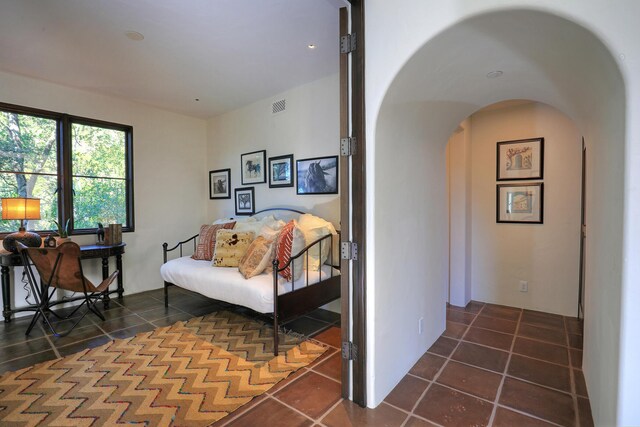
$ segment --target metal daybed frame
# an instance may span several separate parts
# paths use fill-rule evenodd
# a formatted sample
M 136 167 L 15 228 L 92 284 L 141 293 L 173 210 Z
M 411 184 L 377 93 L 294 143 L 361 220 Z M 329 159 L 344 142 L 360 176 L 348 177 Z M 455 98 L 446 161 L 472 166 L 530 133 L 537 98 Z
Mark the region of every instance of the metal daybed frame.
M 333 235 L 329 234 L 318 239 L 307 246 L 297 254 L 290 257 L 287 263 L 278 269 L 278 258 L 273 259 L 273 283 L 274 305 L 272 314 L 274 333 L 274 356 L 278 356 L 279 337 L 277 332 L 282 323 L 303 315 L 340 297 L 340 275 L 334 273 L 332 267 L 330 277 L 309 285 L 309 274 L 317 274 L 305 269 L 306 278 L 305 285 L 296 289 L 294 280 L 295 274 L 293 261 L 304 256 L 308 260 L 308 251 L 318 244 L 320 254 L 324 244 L 329 244 L 329 254 L 328 259 L 333 260 Z M 166 264 L 170 252 L 178 250 L 181 258 L 183 255 L 183 247 L 192 241 L 194 252 L 197 245 L 198 233 L 188 239 L 180 242 L 168 249 L 168 243 L 163 243 L 163 259 Z M 278 291 L 278 279 L 279 273 L 285 270 L 291 264 L 292 276 L 292 291 L 280 295 Z M 294 209 L 284 208 L 271 208 L 258 211 L 254 215 L 272 211 L 286 211 L 301 214 L 306 213 Z M 165 307 L 168 307 L 168 287 L 177 285 L 164 280 L 164 289 Z M 321 277 L 321 269 L 316 272 Z

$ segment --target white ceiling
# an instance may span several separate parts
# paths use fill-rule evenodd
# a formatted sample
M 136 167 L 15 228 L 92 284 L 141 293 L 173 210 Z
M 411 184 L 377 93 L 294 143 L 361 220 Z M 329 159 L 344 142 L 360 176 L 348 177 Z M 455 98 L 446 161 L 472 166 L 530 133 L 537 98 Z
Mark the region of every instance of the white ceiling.
M 338 8 L 343 2 L 339 0 L 47 0 L 0 0 L 0 69 L 6 71 L 131 100 L 198 117 L 210 117 L 274 95 L 285 90 L 338 72 Z M 137 31 L 144 35 L 144 41 L 133 41 L 125 36 L 126 31 Z M 308 44 L 316 44 L 315 50 L 308 49 Z

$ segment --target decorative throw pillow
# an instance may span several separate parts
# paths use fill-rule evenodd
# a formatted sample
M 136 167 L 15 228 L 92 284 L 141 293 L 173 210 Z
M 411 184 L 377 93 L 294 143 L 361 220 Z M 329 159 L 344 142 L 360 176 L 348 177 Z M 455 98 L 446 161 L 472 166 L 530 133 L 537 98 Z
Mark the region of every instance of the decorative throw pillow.
M 278 260 L 278 268 L 283 268 L 288 262 L 292 255 L 297 255 L 305 246 L 304 233 L 298 228 L 295 220 L 291 220 L 281 230 L 275 243 L 275 254 Z M 300 257 L 287 266 L 280 274 L 288 281 L 294 280 L 298 280 L 302 274 L 303 266 L 303 257 Z M 293 269 L 293 278 L 292 276 Z
M 240 232 L 233 230 L 222 229 L 217 231 L 215 247 L 212 262 L 212 266 L 219 267 L 238 267 L 240 261 L 246 252 L 254 238 L 253 232 Z
M 308 263 L 307 268 L 312 271 L 316 271 L 320 269 L 322 265 L 326 262 L 329 255 L 332 244 L 331 238 L 327 238 L 313 245 L 308 251 L 308 258 L 305 257 L 304 261 Z M 322 237 L 332 234 L 328 227 L 322 226 L 306 230 L 302 230 L 305 238 L 305 245 L 308 246 Z M 333 240 L 338 237 L 333 236 Z
M 332 260 L 327 262 L 335 266 L 340 266 L 340 247 L 339 236 L 335 228 L 332 223 L 314 215 L 310 214 L 303 214 L 298 219 L 298 225 L 305 235 L 307 245 L 322 236 L 312 230 L 321 227 L 325 227 L 333 236 Z M 325 247 L 325 241 L 323 241 L 323 246 L 322 250 L 324 255 Z M 319 249 L 312 248 L 312 254 L 315 249 L 316 255 Z M 313 270 L 313 264 L 310 258 L 309 262 Z M 327 256 L 323 256 L 323 264 L 326 260 Z M 317 268 L 317 262 L 315 264 Z
M 242 258 L 239 263 L 239 270 L 245 279 L 248 279 L 259 274 L 261 274 L 272 261 L 273 245 L 273 241 L 265 239 L 263 236 L 258 236 L 251 244 Z
M 236 218 L 224 218 L 216 219 L 212 224 L 214 225 L 223 224 L 231 222 L 237 223 L 254 222 L 257 220 L 253 217 L 238 217 Z
M 213 253 L 216 242 L 216 234 L 219 229 L 233 229 L 235 222 L 228 222 L 228 223 L 213 225 L 202 225 L 200 229 L 199 238 L 197 246 L 192 258 L 196 260 L 205 260 L 212 261 Z
M 274 240 L 278 233 L 285 224 L 283 221 L 274 219 L 276 218 L 272 214 L 257 221 L 237 223 L 233 230 L 254 232 L 256 237 L 261 235 L 270 240 Z

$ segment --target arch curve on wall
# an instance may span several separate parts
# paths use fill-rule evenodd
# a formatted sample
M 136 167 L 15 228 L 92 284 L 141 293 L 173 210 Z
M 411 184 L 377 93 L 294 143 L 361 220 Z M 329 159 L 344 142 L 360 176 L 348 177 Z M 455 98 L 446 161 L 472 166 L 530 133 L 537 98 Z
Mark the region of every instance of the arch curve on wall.
M 589 150 L 587 186 L 588 237 L 587 248 L 587 281 L 584 368 L 596 420 L 612 420 L 617 397 L 622 269 L 623 211 L 625 132 L 625 85 L 618 66 L 606 46 L 588 29 L 564 18 L 546 12 L 520 9 L 496 11 L 475 16 L 457 23 L 424 43 L 398 72 L 385 94 L 374 127 L 374 214 L 372 223 L 375 245 L 373 264 L 373 306 L 376 319 L 394 319 L 393 323 L 376 322 L 373 337 L 374 404 L 378 403 L 395 385 L 401 376 L 444 330 L 448 258 L 446 243 L 448 239 L 444 156 L 447 139 L 463 119 L 485 106 L 508 99 L 527 99 L 551 105 L 571 118 L 583 134 Z M 398 331 L 397 324 L 412 325 L 422 316 L 426 325 L 424 334 L 417 336 L 413 327 Z M 403 372 L 385 370 L 391 364 L 408 368 Z M 492 71 L 503 71 L 499 78 L 487 78 Z M 404 353 L 398 362 L 397 348 L 402 348 Z

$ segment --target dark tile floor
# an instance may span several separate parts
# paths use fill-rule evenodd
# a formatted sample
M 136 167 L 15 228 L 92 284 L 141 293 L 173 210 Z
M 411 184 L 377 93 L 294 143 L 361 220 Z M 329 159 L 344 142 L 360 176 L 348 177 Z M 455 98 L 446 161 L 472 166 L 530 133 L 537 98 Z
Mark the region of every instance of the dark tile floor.
M 329 345 L 329 350 L 318 360 L 219 422 L 214 426 L 401 426 L 408 427 L 442 425 L 447 426 L 543 426 L 547 425 L 592 426 L 588 396 L 580 367 L 582 335 L 581 323 L 572 318 L 488 304 L 472 302 L 465 308 L 447 307 L 447 329 L 382 403 L 376 409 L 364 409 L 340 397 L 340 372 L 341 368 L 339 316 L 322 309 L 287 324 L 287 328 L 313 337 Z M 107 321 L 102 322 L 94 316 L 84 319 L 80 326 L 64 339 L 46 334 L 40 323 L 26 341 L 24 335 L 28 320 L 18 319 L 9 324 L 0 323 L 0 373 L 69 354 L 88 347 L 98 346 L 114 338 L 121 338 L 224 308 L 252 316 L 257 315 L 250 310 L 219 303 L 178 288 L 170 288 L 170 308 L 164 307 L 161 289 L 112 300 L 111 309 L 104 311 Z

